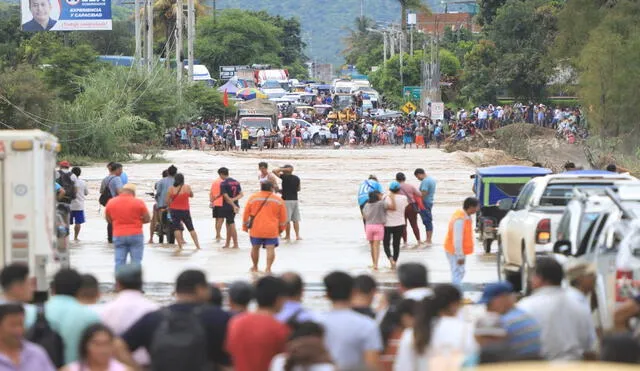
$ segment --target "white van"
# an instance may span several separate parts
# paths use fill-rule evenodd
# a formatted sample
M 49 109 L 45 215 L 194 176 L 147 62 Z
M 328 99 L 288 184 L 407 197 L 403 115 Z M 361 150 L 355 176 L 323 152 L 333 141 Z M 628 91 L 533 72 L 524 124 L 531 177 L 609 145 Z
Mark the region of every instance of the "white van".
M 68 266 L 67 231 L 62 230 L 58 234 L 58 227 L 65 228 L 57 221 L 55 185 L 56 155 L 60 148 L 57 138 L 51 134 L 38 130 L 0 130 L 0 215 L 0 235 L 2 243 L 0 250 L 0 259 L 4 265 L 17 262 L 28 264 L 32 278 L 35 278 L 36 294 L 46 296 L 49 287 L 48 274 L 53 274 L 61 262 Z

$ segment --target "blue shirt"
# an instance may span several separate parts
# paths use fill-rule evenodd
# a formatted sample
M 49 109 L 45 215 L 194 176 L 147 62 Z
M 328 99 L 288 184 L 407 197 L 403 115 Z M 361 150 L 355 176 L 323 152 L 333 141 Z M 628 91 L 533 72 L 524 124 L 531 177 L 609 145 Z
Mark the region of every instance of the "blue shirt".
M 507 332 L 507 341 L 511 351 L 516 355 L 522 356 L 527 355 L 539 356 L 542 349 L 541 342 L 541 328 L 537 321 L 525 312 L 517 308 L 513 308 L 511 311 L 501 316 L 501 322 L 503 327 Z
M 121 181 L 122 185 L 126 185 L 128 182 L 128 175 L 124 172 L 122 172 L 120 176 Z
M 436 189 L 436 182 L 434 178 L 430 176 L 426 176 L 421 182 L 420 187 L 420 191 L 425 191 L 429 193 L 425 196 L 423 196 L 423 200 L 425 204 L 433 205 L 434 201 L 434 197 Z
M 88 326 L 101 322 L 96 312 L 78 302 L 75 298 L 64 295 L 54 295 L 45 305 L 45 314 L 46 318 L 53 330 L 57 332 L 62 337 L 65 347 L 64 357 L 67 364 L 78 360 L 78 349 L 82 334 Z
M 182 129 L 180 133 L 181 137 L 181 140 L 187 140 L 187 131 L 184 129 Z
M 275 316 L 277 320 L 281 322 L 286 324 L 294 316 L 296 316 L 296 321 L 299 322 L 309 321 L 313 321 L 314 319 L 310 312 L 303 308 L 301 303 L 293 301 L 287 301 L 283 306 L 280 312 Z
M 0 371 L 55 371 L 56 369 L 52 363 L 44 349 L 38 345 L 27 341 L 22 341 L 22 349 L 20 353 L 20 364 L 16 366 L 10 359 L 3 354 L 0 354 Z
M 378 191 L 382 193 L 384 192 L 383 188 L 382 188 L 381 184 L 374 180 L 368 179 L 363 182 L 360 186 L 358 193 L 358 202 L 361 207 L 369 200 L 369 193 L 373 191 Z

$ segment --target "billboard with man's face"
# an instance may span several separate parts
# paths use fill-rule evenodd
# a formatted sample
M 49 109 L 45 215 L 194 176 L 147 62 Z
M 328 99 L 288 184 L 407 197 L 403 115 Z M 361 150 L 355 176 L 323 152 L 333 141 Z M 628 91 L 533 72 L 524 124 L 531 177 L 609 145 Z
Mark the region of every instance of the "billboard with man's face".
M 27 32 L 50 31 L 81 31 L 112 30 L 111 7 L 111 0 L 21 0 L 22 30 Z

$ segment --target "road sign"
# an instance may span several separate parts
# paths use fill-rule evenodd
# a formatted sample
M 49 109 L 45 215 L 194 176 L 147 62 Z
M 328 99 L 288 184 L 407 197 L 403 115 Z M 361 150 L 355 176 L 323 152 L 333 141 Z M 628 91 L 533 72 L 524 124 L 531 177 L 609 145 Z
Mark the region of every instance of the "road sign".
M 219 76 L 221 80 L 228 80 L 234 77 L 235 76 L 237 71 L 240 70 L 248 69 L 250 67 L 248 66 L 243 66 L 240 65 L 236 66 L 220 66 L 219 69 Z
M 401 110 L 407 114 L 408 114 L 413 111 L 415 111 L 417 107 L 412 103 L 411 102 L 407 102 L 406 104 L 402 106 Z
M 420 86 L 404 86 L 403 89 L 403 96 L 405 100 L 410 100 L 416 102 L 420 102 L 421 95 L 422 89 Z
M 432 102 L 431 105 L 431 119 L 434 120 L 444 120 L 444 103 L 440 102 Z

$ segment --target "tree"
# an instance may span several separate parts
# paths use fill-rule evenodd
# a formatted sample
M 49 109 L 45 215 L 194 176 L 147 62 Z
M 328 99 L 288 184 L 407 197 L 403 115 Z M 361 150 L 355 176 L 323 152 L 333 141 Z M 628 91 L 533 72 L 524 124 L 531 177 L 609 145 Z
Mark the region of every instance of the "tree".
M 400 5 L 401 9 L 401 26 L 402 30 L 407 30 L 407 10 L 418 10 L 429 13 L 429 10 L 427 6 L 423 4 L 421 0 L 397 0 Z
M 50 92 L 45 84 L 40 77 L 40 71 L 26 64 L 20 64 L 14 69 L 9 69 L 0 74 L 0 96 L 5 98 L 0 98 L 0 121 L 17 129 L 28 129 L 37 128 L 46 129 L 46 127 L 40 127 L 36 120 L 39 121 L 38 117 L 50 117 L 55 116 L 55 110 L 59 107 L 54 93 Z M 37 116 L 35 119 L 22 112 Z M 6 99 L 12 103 L 7 103 L 4 99 Z M 2 129 L 7 129 L 3 125 Z
M 200 19 L 197 30 L 198 34 L 195 47 L 196 53 L 204 64 L 212 71 L 217 71 L 220 65 L 248 65 L 256 63 L 278 66 L 282 65 L 280 54 L 282 50 L 281 38 L 283 33 L 278 27 L 247 12 L 235 9 L 228 9 L 219 13 L 215 24 L 212 18 Z
M 371 19 L 366 17 L 361 18 L 355 18 L 354 27 L 349 29 L 349 36 L 344 39 L 345 47 L 342 53 L 345 57 L 346 64 L 358 64 L 358 70 L 365 74 L 373 66 L 379 65 L 383 60 L 383 42 L 381 32 L 371 31 L 376 28 L 375 22 Z
M 555 66 L 553 61 L 548 56 L 548 48 L 553 42 L 557 29 L 557 13 L 560 7 L 555 1 L 541 0 L 507 0 L 505 4 L 497 10 L 497 14 L 491 25 L 487 27 L 488 38 L 494 42 L 499 56 L 498 63 L 498 78 L 500 82 L 515 98 L 532 99 L 539 99 L 544 96 L 546 85 Z
M 478 0 L 479 12 L 476 18 L 478 22 L 481 26 L 486 26 L 491 24 L 496 15 L 499 8 L 505 4 L 506 0 Z
M 90 45 L 99 55 L 118 55 L 133 56 L 135 48 L 134 24 L 130 21 L 126 21 L 114 20 L 112 24 L 112 30 L 109 32 L 102 31 L 76 32 L 72 32 L 72 37 L 75 43 L 81 43 Z
M 164 35 L 164 42 L 169 41 L 176 27 L 177 1 L 175 0 L 155 0 L 153 4 L 153 10 L 154 20 L 153 20 L 155 31 L 159 35 Z M 201 4 L 200 0 L 194 0 L 196 20 L 201 17 L 207 15 L 207 7 Z M 186 11 L 183 20 L 183 25 L 186 31 Z M 183 1 L 183 3 L 186 9 L 186 1 Z M 143 9 L 140 13 L 144 13 Z
M 61 47 L 54 51 L 52 55 L 43 59 L 47 66 L 44 70 L 44 80 L 52 91 L 57 91 L 61 98 L 67 100 L 72 100 L 81 90 L 79 79 L 98 69 L 97 53 L 88 45 L 84 44 L 80 44 L 72 47 Z
M 461 94 L 464 99 L 474 104 L 480 104 L 493 103 L 497 101 L 498 81 L 497 77 L 498 59 L 498 53 L 495 44 L 489 40 L 480 40 L 465 57 L 464 71 L 462 75 L 462 83 Z
M 201 84 L 194 84 L 189 86 L 185 92 L 185 97 L 188 101 L 193 102 L 198 111 L 198 115 L 207 118 L 228 116 L 227 117 L 233 116 L 234 110 L 234 106 L 224 107 L 222 100 L 224 96 L 215 89 L 212 89 Z
M 0 4 L 0 71 L 6 66 L 16 66 L 19 62 L 19 55 L 17 51 L 21 42 L 29 38 L 31 34 L 20 31 L 20 10 L 19 6 L 4 4 Z

